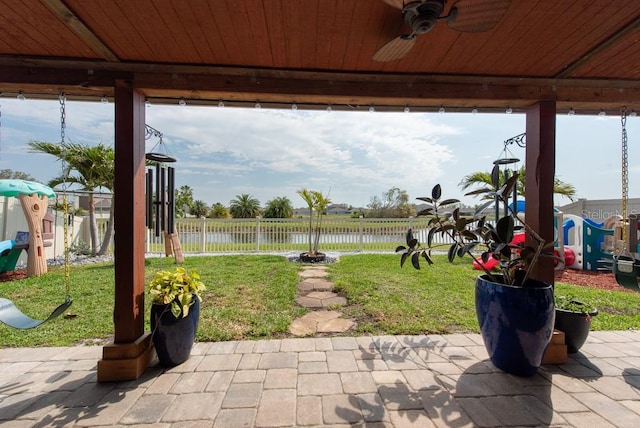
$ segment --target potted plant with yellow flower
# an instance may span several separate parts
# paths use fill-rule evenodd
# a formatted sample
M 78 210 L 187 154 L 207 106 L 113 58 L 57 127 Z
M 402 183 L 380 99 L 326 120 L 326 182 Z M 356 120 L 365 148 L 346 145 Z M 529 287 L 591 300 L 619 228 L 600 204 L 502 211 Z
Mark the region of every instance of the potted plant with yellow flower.
M 152 299 L 151 316 L 150 322 L 153 342 L 160 362 L 163 366 L 170 367 L 178 365 L 187 360 L 194 342 L 199 320 L 201 293 L 207 288 L 200 280 L 199 274 L 194 270 L 189 272 L 183 267 L 176 267 L 173 271 L 161 270 L 156 273 L 148 285 L 148 292 Z

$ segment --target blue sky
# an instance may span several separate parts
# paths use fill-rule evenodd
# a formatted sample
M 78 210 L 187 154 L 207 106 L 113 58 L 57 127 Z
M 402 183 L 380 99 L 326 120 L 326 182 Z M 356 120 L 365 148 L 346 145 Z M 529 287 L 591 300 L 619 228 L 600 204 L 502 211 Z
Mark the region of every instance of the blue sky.
M 146 109 L 147 124 L 161 131 L 169 153 L 179 160 L 175 165 L 177 186 L 186 185 L 193 187 L 194 197 L 209 204 L 220 202 L 226 205 L 238 194 L 248 193 L 259 199 L 262 205 L 276 196 L 287 196 L 296 207 L 305 205 L 295 191 L 303 187 L 328 193 L 333 202 L 365 207 L 372 198 L 395 186 L 407 191 L 411 199 L 429 194 L 433 185 L 440 182 L 445 196 L 459 198 L 470 204 L 477 202 L 472 198 L 465 198 L 457 186 L 461 178 L 471 172 L 491 169 L 492 161 L 503 156 L 503 141 L 525 131 L 524 114 L 416 113 L 386 113 L 288 110 L 152 105 Z M 590 199 L 621 198 L 621 130 L 619 117 L 571 116 L 564 114 L 557 117 L 557 154 L 556 169 L 558 177 L 576 187 L 578 197 Z M 46 182 L 60 172 L 60 166 L 50 155 L 28 153 L 27 142 L 34 140 L 60 142 L 60 114 L 58 101 L 19 100 L 0 97 L 1 114 L 0 167 L 27 172 L 40 181 Z M 67 139 L 77 143 L 114 145 L 113 103 L 67 101 Z M 630 197 L 640 197 L 640 118 L 630 117 L 628 121 L 630 180 Z M 524 159 L 524 149 L 511 145 L 509 156 Z M 158 140 L 152 139 L 147 142 L 147 150 L 155 145 Z M 556 205 L 567 204 L 568 199 L 556 199 Z

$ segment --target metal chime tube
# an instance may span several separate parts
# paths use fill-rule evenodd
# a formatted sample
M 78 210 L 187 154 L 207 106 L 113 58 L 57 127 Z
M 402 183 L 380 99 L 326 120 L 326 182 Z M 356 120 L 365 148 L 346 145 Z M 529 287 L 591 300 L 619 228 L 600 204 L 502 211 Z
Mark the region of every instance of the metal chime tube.
M 158 190 L 160 197 L 160 205 L 161 209 L 160 220 L 160 230 L 164 232 L 166 229 L 167 212 L 166 197 L 166 167 L 161 167 L 161 184 Z
M 154 197 L 155 213 L 154 220 L 155 232 L 155 236 L 158 237 L 160 236 L 161 228 L 160 217 L 161 219 L 161 209 L 159 200 L 159 196 L 161 187 L 161 168 L 160 164 L 156 164 L 155 193 Z
M 167 199 L 167 207 L 168 211 L 167 222 L 167 232 L 172 235 L 175 231 L 175 169 L 172 167 L 168 167 Z
M 145 179 L 146 177 L 146 219 L 146 226 L 148 229 L 152 229 L 153 221 L 153 169 L 147 169 Z

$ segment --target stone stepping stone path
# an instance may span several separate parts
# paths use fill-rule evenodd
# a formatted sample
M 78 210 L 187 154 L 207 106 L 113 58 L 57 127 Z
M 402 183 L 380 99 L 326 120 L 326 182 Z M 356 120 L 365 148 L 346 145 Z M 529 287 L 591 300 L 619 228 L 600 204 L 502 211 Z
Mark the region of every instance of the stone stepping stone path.
M 299 272 L 298 294 L 296 298 L 296 303 L 301 306 L 312 310 L 312 311 L 293 321 L 290 327 L 290 333 L 297 337 L 310 336 L 320 333 L 326 334 L 347 332 L 355 327 L 355 322 L 351 320 L 342 318 L 342 312 L 328 309 L 347 305 L 347 299 L 332 291 L 335 285 L 327 279 L 328 274 L 326 266 L 308 266 Z

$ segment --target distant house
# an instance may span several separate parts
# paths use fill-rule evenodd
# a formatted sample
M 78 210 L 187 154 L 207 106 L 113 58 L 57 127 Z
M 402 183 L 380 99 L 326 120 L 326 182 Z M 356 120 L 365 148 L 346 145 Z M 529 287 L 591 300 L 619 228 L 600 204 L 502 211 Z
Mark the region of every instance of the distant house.
M 349 215 L 358 210 L 350 209 L 349 204 L 331 204 L 327 206 L 326 213 L 328 215 Z M 302 208 L 298 208 L 294 209 L 294 216 L 309 216 L 309 210 L 306 206 Z
M 622 206 L 621 199 L 607 199 L 589 200 L 582 198 L 574 202 L 566 205 L 557 207 L 563 214 L 573 214 L 584 218 L 588 218 L 596 222 L 601 223 L 608 218 L 615 215 L 622 216 Z M 627 203 L 627 215 L 632 214 L 640 214 L 640 198 L 630 198 Z
M 345 204 L 330 204 L 327 208 L 326 212 L 328 216 L 329 215 L 348 215 L 352 214 L 353 210 L 350 210 L 350 209 L 349 205 Z
M 112 195 L 105 193 L 98 194 L 94 194 L 95 210 L 97 214 L 103 213 L 108 214 L 110 210 L 112 199 Z M 77 199 L 78 203 L 78 207 L 84 210 L 89 211 L 89 194 L 80 194 Z
M 309 215 L 309 209 L 306 207 L 302 207 L 304 208 L 295 208 L 294 211 L 294 217 L 308 217 Z
M 459 207 L 460 203 L 455 205 L 449 205 L 445 207 L 441 210 L 439 210 L 439 213 L 444 215 L 449 214 L 456 208 L 460 207 L 460 215 L 468 217 L 474 215 L 475 211 L 473 207 L 467 207 L 463 206 Z M 432 206 L 425 203 L 415 204 L 416 214 Z

